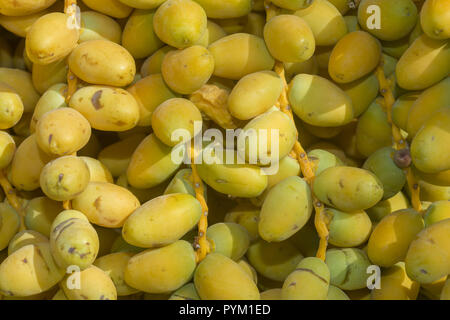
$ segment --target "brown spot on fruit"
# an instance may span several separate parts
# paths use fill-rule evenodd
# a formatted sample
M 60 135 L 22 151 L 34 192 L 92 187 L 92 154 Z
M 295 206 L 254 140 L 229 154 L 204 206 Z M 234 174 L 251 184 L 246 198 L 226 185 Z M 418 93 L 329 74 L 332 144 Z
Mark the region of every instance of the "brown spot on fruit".
M 101 210 L 100 209 L 101 196 L 97 197 L 93 204 L 93 205 L 97 210 Z
M 27 259 L 25 258 L 21 261 L 26 264 L 27 263 L 28 263 Z
M 65 174 L 61 173 L 58 175 L 58 183 L 61 183 L 62 179 L 63 179 L 64 175 Z
M 50 145 L 53 137 L 53 134 L 50 134 L 48 138 L 48 142 Z
M 99 110 L 103 108 L 103 105 L 102 105 L 100 100 L 102 95 L 102 90 L 100 90 L 96 92 L 92 95 L 91 101 L 93 105 L 96 110 Z

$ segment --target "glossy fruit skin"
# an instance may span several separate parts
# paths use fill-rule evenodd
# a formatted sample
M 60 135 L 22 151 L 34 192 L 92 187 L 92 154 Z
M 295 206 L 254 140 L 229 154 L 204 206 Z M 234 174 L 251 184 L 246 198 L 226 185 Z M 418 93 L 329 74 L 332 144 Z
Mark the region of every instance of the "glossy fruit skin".
M 272 188 L 267 195 L 262 206 L 259 221 L 258 228 L 261 238 L 269 242 L 275 241 L 277 242 L 285 240 L 302 228 L 310 218 L 313 209 L 311 192 L 309 187 L 304 180 L 297 176 L 293 176 L 283 180 Z
M 381 47 L 378 41 L 368 33 L 363 31 L 355 31 L 341 38 L 331 52 L 328 68 L 329 73 L 332 79 L 338 83 L 348 83 L 359 79 L 373 71 L 379 63 L 381 56 Z
M 136 66 L 132 55 L 123 47 L 109 40 L 91 40 L 80 44 L 72 51 L 68 59 L 68 63 L 70 68 L 77 77 L 91 84 L 105 85 L 121 87 L 128 85 L 133 81 L 136 73 Z
M 247 257 L 250 263 L 256 270 L 260 274 L 269 279 L 276 281 L 284 281 L 289 274 L 294 271 L 299 262 L 303 259 L 303 255 L 299 251 L 293 244 L 287 241 L 269 243 L 262 240 L 259 240 L 251 245 L 247 253 Z
M 366 161 L 362 167 L 374 173 L 382 183 L 384 192 L 383 196 L 383 200 L 390 198 L 397 194 L 402 189 L 406 182 L 406 176 L 402 169 L 398 168 L 393 159 L 395 151 L 392 147 L 385 147 L 374 152 Z
M 406 51 L 399 60 L 396 66 L 396 78 L 399 86 L 407 90 L 423 90 L 437 83 L 448 76 L 450 68 L 450 46 L 446 40 L 437 40 L 429 38 L 426 34 L 423 34 L 415 40 Z
M 162 293 L 174 291 L 178 289 L 191 280 L 196 266 L 194 249 L 192 248 L 191 244 L 183 240 L 179 240 L 165 247 L 154 249 L 149 249 L 135 255 L 130 259 L 125 269 L 124 278 L 127 284 L 139 290 L 150 293 Z
M 52 111 L 45 113 L 39 120 L 36 126 L 36 139 L 39 146 L 42 150 L 51 155 L 58 156 L 73 154 L 83 148 L 89 141 L 91 134 L 91 127 L 87 119 L 78 111 L 70 108 L 59 108 Z
M 344 84 L 340 86 L 349 97 L 351 98 L 355 117 L 359 116 L 367 110 L 367 109 L 377 96 L 379 91 L 379 84 L 376 75 L 372 73 L 362 78 L 350 83 Z
M 252 206 L 241 205 L 243 206 L 239 205 L 233 209 L 224 216 L 224 222 L 229 223 L 235 223 L 240 225 L 244 227 L 248 234 L 251 244 L 259 238 L 258 227 L 259 216 L 260 210 Z
M 422 216 L 412 209 L 405 209 L 394 212 L 388 215 L 381 220 L 374 229 L 369 239 L 367 251 L 370 259 L 373 263 L 383 267 L 390 267 L 399 262 L 404 260 L 409 246 L 416 236 L 424 227 Z
M 193 196 L 186 194 L 171 194 L 157 197 L 145 203 L 131 214 L 125 222 L 122 231 L 122 235 L 125 241 L 132 245 L 145 248 L 161 247 L 173 243 L 181 238 L 197 224 L 201 216 L 202 212 L 200 204 Z
M 208 48 L 214 58 L 215 64 L 214 75 L 220 77 L 234 80 L 238 80 L 248 74 L 265 70 L 272 70 L 275 62 L 269 52 L 263 39 L 254 35 L 242 33 L 237 33 L 223 37 L 211 44 Z
M 386 216 L 391 213 L 403 209 L 407 209 L 410 205 L 408 199 L 401 191 L 394 196 L 388 199 L 381 201 L 371 208 L 367 209 L 366 211 L 373 222 L 378 222 Z
M 169 45 L 180 49 L 188 47 L 194 44 L 199 40 L 206 30 L 207 24 L 207 17 L 203 8 L 195 2 L 190 0 L 167 0 L 157 9 L 153 21 L 154 30 L 159 39 Z
M 410 245 L 405 259 L 406 271 L 409 277 L 417 282 L 426 284 L 431 283 L 445 276 L 449 271 L 450 265 L 449 236 L 450 220 L 446 219 L 430 226 L 421 231 Z
M 122 46 L 136 59 L 145 58 L 154 53 L 158 49 L 164 45 L 162 41 L 157 37 L 153 29 L 153 22 L 155 11 L 153 10 L 135 10 L 129 18 L 125 27 L 124 28 L 122 36 Z
M 368 215 L 363 211 L 359 211 L 347 213 L 333 209 L 327 208 L 326 213 L 332 217 L 329 227 L 330 234 L 329 243 L 335 246 L 347 248 L 358 246 L 366 242 L 369 237 L 372 230 L 372 223 Z
M 423 4 L 420 14 L 420 23 L 423 30 L 429 37 L 437 39 L 446 39 L 450 38 L 450 29 L 447 22 L 450 17 L 449 13 L 450 5 L 449 1 L 428 0 Z
M 32 77 L 30 73 L 26 71 L 17 69 L 7 68 L 0 68 L 0 82 L 4 83 L 10 87 L 19 94 L 23 104 L 24 108 L 24 113 L 33 111 L 34 107 L 39 99 L 39 94 L 35 88 L 32 82 Z
M 89 182 L 84 191 L 75 198 L 72 201 L 73 208 L 82 212 L 86 215 L 91 223 L 108 228 L 117 228 L 122 227 L 126 219 L 133 211 L 139 207 L 139 200 L 131 192 L 124 188 L 114 184 L 105 182 Z
M 69 106 L 82 114 L 89 122 L 93 129 L 105 131 L 118 131 L 116 132 L 126 131 L 135 127 L 139 120 L 139 107 L 137 101 L 130 93 L 123 89 L 104 86 L 87 86 L 77 90 L 70 100 Z
M 324 261 L 315 257 L 306 257 L 297 266 L 297 267 L 286 279 L 283 284 L 282 291 L 282 298 L 288 300 L 326 300 L 330 282 L 330 272 Z
M 203 7 L 205 11 L 208 18 L 215 18 L 220 19 L 235 18 L 243 16 L 249 14 L 252 9 L 252 1 L 248 0 L 234 0 L 228 1 L 204 0 L 194 0 L 198 3 Z
M 310 27 L 314 36 L 317 46 L 330 46 L 336 44 L 348 32 L 345 20 L 335 6 L 328 1 L 324 0 L 315 0 L 310 5 L 303 9 L 298 10 L 293 14 L 303 19 Z
M 39 243 L 27 245 L 12 253 L 0 266 L 0 290 L 4 296 L 14 296 L 23 297 L 38 294 L 47 291 L 61 281 L 64 275 L 64 270 L 58 267 L 52 257 L 50 250 L 50 244 L 47 242 L 41 242 Z M 27 263 L 23 263 L 24 259 Z
M 418 18 L 417 8 L 414 2 L 410 0 L 402 0 L 394 2 L 387 0 L 363 0 L 358 7 L 358 19 L 359 23 L 363 29 L 380 39 L 390 41 L 397 40 L 409 34 L 409 33 L 414 27 Z M 370 10 L 370 6 L 377 6 L 380 20 L 380 28 L 373 28 L 371 25 L 371 18 L 374 14 L 374 10 Z
M 144 139 L 138 146 L 133 154 L 127 170 L 127 178 L 131 186 L 142 189 L 156 186 L 169 178 L 172 174 L 176 172 L 180 165 L 173 162 L 171 156 L 172 148 L 165 145 L 153 134 L 151 134 Z
M 50 247 L 52 255 L 59 267 L 65 269 L 71 266 L 77 266 L 82 269 L 86 269 L 95 261 L 99 248 L 99 239 L 97 233 L 82 212 L 74 210 L 64 210 L 55 219 L 52 225 L 52 230 L 50 236 Z
M 426 226 L 427 227 L 433 224 L 446 219 L 450 218 L 450 200 L 446 200 L 441 201 L 437 201 L 433 203 L 428 207 L 424 216 L 425 227 Z
M 164 57 L 161 67 L 161 72 L 165 82 L 174 91 L 181 94 L 190 94 L 201 88 L 209 80 L 213 73 L 214 69 L 214 59 L 210 52 L 204 47 L 197 45 L 181 50 L 168 52 Z
M 283 62 L 303 62 L 311 58 L 314 53 L 315 47 L 315 41 L 313 33 L 310 28 L 304 20 L 294 15 L 278 15 L 268 21 L 264 28 L 264 39 L 267 45 L 269 51 L 274 58 Z
M 231 92 L 228 98 L 228 110 L 230 111 L 231 115 L 241 120 L 249 120 L 267 111 L 275 104 L 281 93 L 282 89 L 282 82 L 279 76 L 274 71 L 262 71 L 258 72 L 252 73 L 241 78 Z
M 211 243 L 213 248 L 213 252 L 219 253 L 235 261 L 237 261 L 244 256 L 249 246 L 250 242 L 250 238 L 248 233 L 246 229 L 242 226 L 236 223 L 216 223 L 207 228 L 207 240 Z
M 395 125 L 402 130 L 407 131 L 407 124 L 410 110 L 421 93 L 413 92 L 411 93 L 407 93 L 398 97 L 394 104 L 392 108 L 392 120 Z
M 0 83 L 0 129 L 4 130 L 12 127 L 18 123 L 22 116 L 24 111 L 24 106 L 21 98 L 17 92 L 12 88 L 6 84 Z
M 68 300 L 117 300 L 117 291 L 112 280 L 104 271 L 97 267 L 92 265 L 92 266 L 80 272 L 80 289 L 69 289 L 68 285 L 69 281 L 68 276 L 62 281 L 61 286 Z
M 201 133 L 201 125 L 203 124 L 202 115 L 196 106 L 189 100 L 181 98 L 174 98 L 166 101 L 156 108 L 152 115 L 152 127 L 156 136 L 164 143 L 169 146 L 175 146 L 181 143 L 185 143 L 189 141 L 175 136 L 178 131 L 176 130 L 185 130 L 188 132 L 191 139 Z
M 39 64 L 48 64 L 59 60 L 65 57 L 76 47 L 79 36 L 79 31 L 75 28 L 68 27 L 67 16 L 62 13 L 55 12 L 44 15 L 35 22 L 27 33 L 26 40 L 26 50 L 28 58 L 34 63 Z
M 352 102 L 349 96 L 343 92 L 340 88 L 330 81 L 319 76 L 304 74 L 299 74 L 290 82 L 288 97 L 294 112 L 300 119 L 309 124 L 321 127 L 335 127 L 344 125 L 350 122 L 353 118 L 353 109 Z M 327 93 L 325 96 L 323 92 Z
M 415 100 L 413 101 L 406 118 L 406 130 L 412 139 L 414 137 L 426 121 L 428 119 L 438 110 L 449 105 L 450 101 L 450 97 L 448 93 L 450 89 L 450 77 L 448 77 L 417 95 Z
M 118 253 L 113 253 L 105 255 L 97 259 L 94 263 L 95 266 L 101 269 L 109 275 L 114 283 L 117 291 L 117 296 L 127 296 L 138 292 L 138 290 L 131 287 L 127 285 L 124 279 L 124 272 L 129 260 L 133 257 L 134 253 L 120 252 Z
M 426 173 L 438 173 L 450 169 L 450 160 L 448 150 L 442 149 L 441 146 L 447 144 L 450 138 L 450 134 L 442 128 L 448 128 L 450 124 L 450 108 L 445 107 L 437 111 L 425 122 L 414 138 L 411 145 L 411 154 L 413 163 L 416 168 Z
M 50 235 L 51 229 L 51 225 L 54 219 L 63 209 L 62 204 L 59 202 L 50 199 L 46 197 L 37 197 L 29 201 L 25 209 L 25 225 L 29 230 L 33 230 L 42 234 L 47 237 L 51 236 Z
M 4 131 L 0 131 L 0 168 L 3 169 L 7 167 L 11 162 L 14 156 L 14 154 L 16 150 L 16 146 L 14 140 L 8 133 Z
M 195 286 L 199 295 L 202 300 L 220 300 L 224 299 L 229 300 L 260 300 L 260 295 L 258 289 L 253 281 L 241 267 L 234 261 L 218 253 L 210 253 L 198 266 L 195 272 L 194 279 Z
M 325 170 L 315 179 L 313 188 L 316 196 L 323 202 L 342 211 L 349 212 L 360 210 L 364 210 L 373 206 L 383 197 L 383 188 L 381 183 L 377 177 L 367 170 L 351 167 L 340 166 L 342 167 L 332 167 Z
M 80 43 L 92 40 L 108 40 L 120 44 L 122 36 L 122 30 L 119 24 L 115 20 L 108 16 L 94 11 L 83 11 L 83 14 L 81 16 L 81 26 L 79 42 Z
M 367 268 L 372 264 L 367 257 L 364 251 L 356 248 L 347 248 L 343 249 L 331 249 L 327 250 L 326 259 L 325 261 L 330 271 L 330 284 L 334 285 L 343 290 L 354 290 L 366 288 L 368 275 L 367 272 Z
M 70 200 L 74 198 L 84 191 L 90 180 L 90 174 L 89 169 L 83 160 L 75 156 L 65 156 L 56 159 L 50 162 L 42 169 L 40 177 L 40 185 L 43 192 L 51 199 L 58 201 Z

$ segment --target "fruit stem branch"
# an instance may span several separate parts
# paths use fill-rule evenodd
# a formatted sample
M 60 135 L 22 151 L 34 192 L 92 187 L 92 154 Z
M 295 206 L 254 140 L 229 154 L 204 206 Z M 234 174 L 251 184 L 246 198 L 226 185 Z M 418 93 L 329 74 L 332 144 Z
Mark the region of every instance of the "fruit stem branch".
M 22 231 L 25 230 L 24 215 L 23 209 L 22 207 L 21 200 L 17 195 L 16 191 L 12 186 L 8 180 L 4 171 L 0 169 L 0 184 L 6 196 L 9 203 L 16 211 L 19 214 L 20 218 L 20 229 L 18 230 Z
M 315 197 L 313 191 L 313 184 L 315 176 L 314 169 L 314 163 L 308 159 L 307 154 L 298 139 L 298 129 L 297 132 L 297 140 L 292 151 L 300 165 L 301 171 L 305 180 L 309 185 L 313 195 L 313 203 L 315 210 L 315 227 L 320 239 L 319 246 L 316 256 L 324 261 L 328 244 L 329 232 L 328 226 L 329 220 L 325 212 L 324 204 Z M 294 121 L 293 113 L 288 100 L 288 92 L 289 88 L 286 80 L 284 66 L 282 62 L 276 60 L 274 71 L 281 77 L 283 84 L 283 90 L 277 103 L 280 110 L 286 114 Z M 268 20 L 277 14 L 276 7 L 267 0 L 266 0 L 265 4 L 267 19 Z
M 194 144 L 192 144 L 191 151 L 191 157 L 192 181 L 193 185 L 196 195 L 196 199 L 200 202 L 202 209 L 202 214 L 200 220 L 198 224 L 198 235 L 195 240 L 194 247 L 196 251 L 196 259 L 197 263 L 201 262 L 207 255 L 211 250 L 209 242 L 206 237 L 206 233 L 208 226 L 208 207 L 206 201 L 204 197 L 204 185 L 198 173 L 196 164 L 194 162 L 195 158 L 195 149 Z
M 405 139 L 402 137 L 400 129 L 393 123 L 392 118 L 392 108 L 395 102 L 395 99 L 391 89 L 390 82 L 386 79 L 383 68 L 384 61 L 382 60 L 375 72 L 379 83 L 381 93 L 384 98 L 384 105 L 387 115 L 388 122 L 392 128 L 393 145 L 396 150 L 408 149 L 408 145 Z M 411 167 L 403 169 L 406 175 L 407 179 L 407 184 L 411 194 L 411 202 L 413 207 L 417 212 L 421 212 L 422 208 L 420 198 L 420 188 L 418 182 L 411 169 Z

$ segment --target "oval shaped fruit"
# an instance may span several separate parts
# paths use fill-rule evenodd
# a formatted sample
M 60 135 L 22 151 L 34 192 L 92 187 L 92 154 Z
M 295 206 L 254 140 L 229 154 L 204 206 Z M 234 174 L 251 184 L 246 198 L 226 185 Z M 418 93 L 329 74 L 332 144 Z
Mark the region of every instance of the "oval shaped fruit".
M 134 152 L 127 170 L 127 175 L 128 181 L 133 187 L 142 189 L 146 188 L 150 188 L 158 185 L 162 182 L 168 179 L 171 175 L 177 171 L 181 164 L 179 163 L 175 163 L 172 159 L 172 148 L 165 145 L 152 133 L 141 142 Z
M 26 297 L 44 292 L 50 289 L 58 283 L 64 276 L 65 270 L 59 268 L 54 261 L 50 251 L 50 244 L 47 242 L 41 242 L 39 243 L 27 245 L 12 253 L 0 266 L 0 291 L 3 295 L 8 296 Z
M 6 68 L 0 68 L 0 82 L 1 82 L 11 87 L 14 91 L 18 93 L 23 103 L 24 108 L 24 112 L 32 112 L 35 106 L 39 99 L 39 94 L 34 87 L 32 81 L 32 77 L 30 73 L 26 71 L 18 69 Z
M 258 227 L 259 214 L 260 210 L 252 206 L 239 205 L 233 209 L 226 214 L 224 218 L 224 222 L 231 223 L 235 223 L 240 225 L 244 227 L 247 231 L 251 242 L 253 242 L 259 238 Z
M 166 101 L 156 108 L 152 115 L 152 127 L 156 136 L 164 143 L 169 146 L 174 146 L 178 144 L 187 142 L 199 134 L 202 128 L 202 115 L 195 105 L 189 100 L 181 98 L 174 98 Z M 178 134 L 182 132 L 188 134 L 189 138 L 185 140 L 186 137 L 180 137 Z
M 73 50 L 68 59 L 68 63 L 71 71 L 79 78 L 91 84 L 106 85 L 121 87 L 128 85 L 133 81 L 136 73 L 136 67 L 135 62 L 131 54 L 123 47 L 109 40 L 91 40 L 80 44 Z
M 236 85 L 231 92 L 228 98 L 228 109 L 233 117 L 242 120 L 249 120 L 265 112 L 274 106 L 280 96 L 283 86 L 281 79 L 274 71 L 260 71 L 244 76 Z
M 40 185 L 43 192 L 50 198 L 57 201 L 64 201 L 73 199 L 85 190 L 90 180 L 90 174 L 89 169 L 83 160 L 75 156 L 64 156 L 54 160 L 45 165 L 41 172 L 40 179 Z
M 41 17 L 35 22 L 27 33 L 26 40 L 26 52 L 28 57 L 33 63 L 40 64 L 48 64 L 59 60 L 67 56 L 77 45 L 79 37 L 79 31 L 75 28 L 69 26 L 67 14 L 54 12 L 53 13 L 49 13 Z
M 214 70 L 214 59 L 210 52 L 204 46 L 195 45 L 182 50 L 170 51 L 165 55 L 161 65 L 161 72 L 165 82 L 174 91 L 181 94 L 190 94 L 201 88 L 205 84 L 206 84 L 212 75 Z
M 128 91 L 118 88 L 99 86 L 88 86 L 77 90 L 70 100 L 69 104 L 71 108 L 75 109 L 83 115 L 89 122 L 94 129 L 105 131 L 125 131 L 134 128 L 137 124 L 139 120 L 139 107 L 134 97 Z
M 303 19 L 308 24 L 312 31 L 317 45 L 322 46 L 328 46 L 336 44 L 347 32 L 347 26 L 343 17 L 336 7 L 328 1 L 324 0 L 314 0 L 310 5 L 303 9 L 298 10 L 293 14 Z
M 448 219 L 450 218 L 450 200 L 444 200 L 442 201 L 437 201 L 431 204 L 427 209 L 425 213 L 424 218 L 425 226 L 427 227 L 433 224 L 443 220 Z
M 79 289 L 75 288 L 72 288 L 73 284 L 69 275 L 61 282 L 61 286 L 68 300 L 117 300 L 117 291 L 113 282 L 106 272 L 95 266 L 91 266 L 79 273 Z M 72 285 L 69 289 L 69 283 Z
M 52 159 L 37 146 L 36 137 L 33 133 L 23 141 L 17 148 L 15 155 L 11 164 L 10 179 L 11 183 L 17 188 L 21 190 L 31 191 L 37 189 L 40 185 L 39 180 L 41 171 L 46 164 Z M 33 158 L 32 162 L 28 161 Z
M 4 169 L 5 168 L 10 164 L 13 159 L 16 150 L 16 146 L 14 140 L 8 133 L 4 131 L 0 131 L 0 169 Z
M 303 62 L 311 58 L 314 53 L 316 44 L 314 35 L 307 23 L 303 19 L 293 15 L 277 15 L 269 20 L 264 27 L 264 39 L 269 51 L 274 58 L 283 62 Z
M 137 209 L 128 217 L 123 226 L 122 235 L 125 241 L 132 245 L 145 248 L 160 247 L 173 243 L 180 239 L 198 223 L 202 213 L 202 209 L 200 203 L 192 196 L 188 194 L 183 194 L 171 194 L 157 197 L 147 202 Z
M 406 130 L 412 139 L 413 138 L 426 121 L 428 119 L 439 109 L 450 105 L 450 77 L 448 77 L 435 85 L 416 95 L 416 99 L 413 101 L 406 118 Z
M 380 201 L 383 195 L 383 186 L 376 176 L 367 170 L 351 167 L 341 166 L 339 167 L 332 167 L 325 170 L 314 179 L 314 185 L 313 189 L 315 194 L 319 200 L 329 205 L 345 212 L 351 212 L 359 210 L 364 210 L 371 207 Z
M 411 0 L 399 0 L 394 2 L 387 0 L 362 0 L 358 7 L 358 21 L 362 28 L 376 37 L 381 40 L 393 41 L 404 37 L 409 34 L 414 27 L 416 23 L 418 16 L 416 4 Z
M 112 18 L 106 15 L 99 13 L 95 11 L 84 11 L 80 18 L 80 34 L 79 43 L 80 43 L 92 40 L 108 40 L 120 44 L 122 36 L 122 30 L 118 22 L 117 22 Z
M 413 91 L 412 93 L 407 93 L 399 96 L 392 107 L 392 120 L 395 125 L 399 128 L 405 131 L 409 131 L 407 129 L 408 115 L 414 103 L 421 94 Z
M 326 207 L 325 212 L 331 219 L 329 226 L 329 243 L 335 246 L 347 248 L 359 246 L 366 242 L 370 235 L 372 230 L 372 224 L 370 218 L 364 211 L 344 212 Z
M 266 189 L 268 181 L 267 176 L 263 174 L 263 170 L 255 165 L 243 164 L 238 164 L 234 161 L 234 164 L 224 164 L 224 162 L 215 155 L 212 159 L 211 163 L 204 162 L 198 165 L 198 173 L 202 180 L 212 188 L 217 191 L 224 194 L 238 197 L 249 198 L 258 196 Z M 237 162 L 237 157 L 235 152 L 233 152 L 233 159 Z
M 118 252 L 105 255 L 97 259 L 94 263 L 94 265 L 102 270 L 109 275 L 115 286 L 117 291 L 117 296 L 127 296 L 138 292 L 138 290 L 131 287 L 125 282 L 124 277 L 124 273 L 129 261 L 134 254 L 125 252 Z
M 381 47 L 378 41 L 368 33 L 363 31 L 356 31 L 346 35 L 336 44 L 331 53 L 328 67 L 328 71 L 332 79 L 338 83 L 348 83 L 359 79 L 368 74 L 378 66 L 381 56 Z
M 204 9 L 196 2 L 189 0 L 167 0 L 157 9 L 153 19 L 153 24 L 155 33 L 162 41 L 171 46 L 181 49 L 191 46 L 199 40 L 206 31 L 207 25 L 207 17 Z
M 344 165 L 342 161 L 335 155 L 327 151 L 319 149 L 315 149 L 308 152 L 308 159 L 311 161 L 315 164 L 315 170 L 314 172 L 316 176 L 328 168 L 333 167 L 340 166 Z
M 22 116 L 24 111 L 24 106 L 21 98 L 19 94 L 13 89 L 6 84 L 0 83 L 0 129 L 3 130 L 8 129 L 14 126 L 18 123 Z
M 7 203 L 3 202 L 0 205 L 0 251 L 8 247 L 10 241 L 18 231 L 20 226 L 20 218 L 16 211 Z
M 343 290 L 356 290 L 366 288 L 369 275 L 367 272 L 369 266 L 372 264 L 363 250 L 355 248 L 345 248 L 343 249 L 329 249 L 326 253 L 326 260 L 325 260 L 330 272 L 330 284 L 334 285 Z
M 420 12 L 420 23 L 423 30 L 429 37 L 437 39 L 446 39 L 450 38 L 450 28 L 448 22 L 450 18 L 450 2 L 446 0 L 442 1 L 436 0 L 427 0 L 423 5 Z
M 388 215 L 381 220 L 374 229 L 369 240 L 367 250 L 370 260 L 375 264 L 385 267 L 390 267 L 405 258 L 409 246 L 416 236 L 424 227 L 424 223 L 420 214 L 411 209 L 403 209 Z
M 301 178 L 297 176 L 293 176 L 285 179 L 273 187 L 268 193 L 262 206 L 259 221 L 258 228 L 261 238 L 269 242 L 275 241 L 277 242 L 285 240 L 302 228 L 310 218 L 313 209 L 311 191 L 307 183 Z
M 275 62 L 269 52 L 263 39 L 254 35 L 242 33 L 236 33 L 221 38 L 210 45 L 208 49 L 213 56 L 215 62 L 214 75 L 220 77 L 229 79 L 238 80 L 248 74 L 260 71 L 273 69 Z
M 260 295 L 258 289 L 253 281 L 243 269 L 234 261 L 218 253 L 210 253 L 198 266 L 194 275 L 194 283 L 201 300 L 260 300 Z
M 399 60 L 396 66 L 396 79 L 399 86 L 407 90 L 422 90 L 433 85 L 448 76 L 450 68 L 450 46 L 447 40 L 434 40 L 423 34 L 415 40 L 406 51 Z
M 210 18 L 224 19 L 235 18 L 245 16 L 251 12 L 252 8 L 252 0 L 238 0 L 226 1 L 204 0 L 194 0 L 198 3 L 203 7 L 209 19 Z
M 177 97 L 177 94 L 170 89 L 164 81 L 162 76 L 159 72 L 158 74 L 152 74 L 138 81 L 127 89 L 133 96 L 138 103 L 140 115 L 138 125 L 141 126 L 147 126 L 151 125 L 152 114 L 158 106 L 167 100 Z
M 153 23 L 155 12 L 154 10 L 135 10 L 129 18 L 123 30 L 122 39 L 122 46 L 136 59 L 145 58 L 154 53 L 158 49 L 163 46 L 163 43 L 156 35 L 153 28 Z
M 444 107 L 433 114 L 433 116 L 429 118 L 415 136 L 411 144 L 411 156 L 415 167 L 421 171 L 428 173 L 438 173 L 450 169 L 450 155 L 449 150 L 441 147 L 443 145 L 447 144 L 450 139 L 450 132 L 447 130 L 450 126 L 450 107 Z
M 143 78 L 153 74 L 161 73 L 161 68 L 162 62 L 166 54 L 170 51 L 174 50 L 174 48 L 167 45 L 157 50 L 145 60 L 141 67 L 140 72 L 140 73 Z
M 376 99 L 358 120 L 356 131 L 356 147 L 359 153 L 367 157 L 368 157 L 380 148 L 387 147 L 392 145 L 392 130 L 391 126 L 388 122 L 387 116 L 380 103 L 382 103 Z
M 83 3 L 91 9 L 107 15 L 117 19 L 125 18 L 129 16 L 133 9 L 125 4 L 118 0 L 83 0 Z
M 372 73 L 372 74 L 350 83 L 343 84 L 339 87 L 351 98 L 355 117 L 359 116 L 367 110 L 370 105 L 378 95 L 379 91 L 379 84 L 376 75 Z
M 74 209 L 83 212 L 87 217 L 91 223 L 108 228 L 117 228 L 122 227 L 126 219 L 133 211 L 139 207 L 139 201 L 131 192 L 124 188 L 111 183 L 101 182 L 89 182 L 89 183 L 83 192 L 71 201 Z
M 88 121 L 81 113 L 74 109 L 68 108 L 59 108 L 45 113 L 39 120 L 36 126 L 36 140 L 40 148 L 47 153 L 51 155 L 59 155 L 59 156 L 71 154 L 80 150 L 88 143 L 91 135 L 91 127 Z
M 237 262 L 246 252 L 250 243 L 249 235 L 246 229 L 242 226 L 236 223 L 217 223 L 208 227 L 206 235 L 208 240 L 212 246 L 212 252 L 219 253 Z
M 335 127 L 344 125 L 352 121 L 354 114 L 351 98 L 338 87 L 330 81 L 319 76 L 304 74 L 299 74 L 290 82 L 288 97 L 294 112 L 300 119 L 309 124 L 321 127 Z
M 71 266 L 77 266 L 82 269 L 86 269 L 94 262 L 99 250 L 99 239 L 96 231 L 89 222 L 82 212 L 71 210 L 65 210 L 58 215 L 52 225 L 52 230 L 50 236 L 50 248 L 55 261 L 59 267 L 65 269 Z
M 450 265 L 450 248 L 449 244 L 450 238 L 450 219 L 446 219 L 430 226 L 421 231 L 411 243 L 407 252 L 405 260 L 407 275 L 413 280 L 423 284 L 431 283 L 440 279 L 449 273 Z
M 327 298 L 330 281 L 330 272 L 324 261 L 315 257 L 306 257 L 297 266 L 296 270 L 291 273 L 284 281 L 282 289 L 282 298 L 286 300 L 326 300 Z
M 85 162 L 89 170 L 90 176 L 89 182 L 107 182 L 111 183 L 113 182 L 113 178 L 107 167 L 102 164 L 99 160 L 90 157 L 86 157 L 85 156 L 81 157 L 78 157 L 81 159 Z
M 286 156 L 292 150 L 296 140 L 297 132 L 294 123 L 290 117 L 277 108 L 273 108 L 268 111 L 256 117 L 246 124 L 242 131 L 237 138 L 238 144 L 237 149 L 239 156 L 246 159 L 249 164 L 258 164 L 267 165 L 278 161 Z
M 303 259 L 303 255 L 299 251 L 293 244 L 288 241 L 276 242 L 269 243 L 262 240 L 260 240 L 250 246 L 247 253 L 247 257 L 250 263 L 256 270 L 260 274 L 269 279 L 276 281 L 284 281 L 289 274 L 294 271 L 299 262 Z
M 49 238 L 51 230 L 51 226 L 53 222 L 56 217 L 63 209 L 62 203 L 50 199 L 46 197 L 37 197 L 30 200 L 27 204 L 25 208 L 25 218 L 24 220 L 26 228 L 32 230 L 36 231 L 44 235 Z
M 378 150 L 371 154 L 369 158 L 364 162 L 363 168 L 370 171 L 375 174 L 382 184 L 384 192 L 383 197 L 384 200 L 392 197 L 398 193 L 402 189 L 406 182 L 406 176 L 403 170 L 396 165 L 394 161 L 394 154 L 397 151 L 390 147 L 386 147 Z
M 126 283 L 132 287 L 145 292 L 152 293 L 163 293 L 175 291 L 191 280 L 196 266 L 194 249 L 191 244 L 183 240 L 179 240 L 167 246 L 161 248 L 145 250 L 141 253 L 137 254 L 130 259 L 125 269 L 124 278 Z

